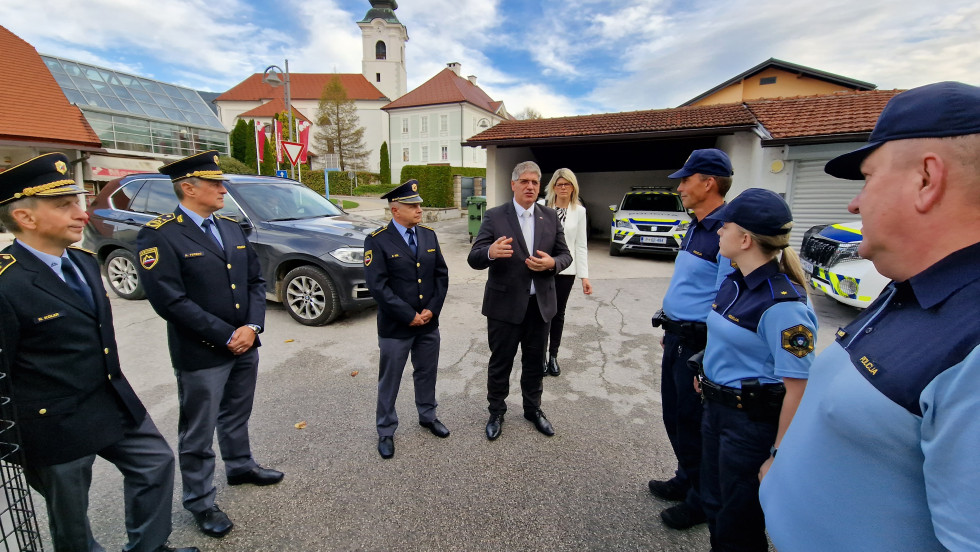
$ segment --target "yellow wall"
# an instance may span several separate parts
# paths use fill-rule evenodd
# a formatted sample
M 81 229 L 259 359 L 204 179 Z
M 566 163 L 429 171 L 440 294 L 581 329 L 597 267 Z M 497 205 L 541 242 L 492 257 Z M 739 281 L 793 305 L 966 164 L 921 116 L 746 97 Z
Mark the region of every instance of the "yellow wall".
M 850 88 L 776 68 L 768 68 L 714 93 L 696 102 L 691 105 L 710 105 L 739 102 L 764 98 L 789 97 L 832 93 L 837 91 L 852 90 Z M 760 78 L 776 77 L 776 84 L 760 85 Z

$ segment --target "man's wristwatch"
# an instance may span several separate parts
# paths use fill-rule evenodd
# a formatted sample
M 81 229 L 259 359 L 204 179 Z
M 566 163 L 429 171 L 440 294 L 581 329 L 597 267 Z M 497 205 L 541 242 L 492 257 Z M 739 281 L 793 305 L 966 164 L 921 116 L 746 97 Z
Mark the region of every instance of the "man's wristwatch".
M 770 453 L 773 458 L 775 457 L 778 451 L 778 448 L 774 445 L 772 445 L 770 449 Z
M 257 335 L 262 333 L 262 327 L 258 325 L 254 324 L 247 324 L 246 326 L 253 330 L 253 332 Z

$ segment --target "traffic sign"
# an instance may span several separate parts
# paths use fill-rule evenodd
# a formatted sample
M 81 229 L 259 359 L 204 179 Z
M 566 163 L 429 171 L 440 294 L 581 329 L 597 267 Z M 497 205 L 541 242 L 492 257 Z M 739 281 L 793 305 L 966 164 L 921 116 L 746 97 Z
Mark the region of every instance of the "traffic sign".
M 286 170 L 276 170 L 276 176 L 280 178 L 288 178 L 288 171 Z
M 304 144 L 300 143 L 283 141 L 281 143 L 284 150 L 292 165 L 298 164 L 300 158 L 304 148 Z

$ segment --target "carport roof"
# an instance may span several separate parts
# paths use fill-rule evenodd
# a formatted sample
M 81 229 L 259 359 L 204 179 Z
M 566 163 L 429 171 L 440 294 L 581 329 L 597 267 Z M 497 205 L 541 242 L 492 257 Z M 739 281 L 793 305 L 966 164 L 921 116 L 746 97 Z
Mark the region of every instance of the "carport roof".
M 722 105 L 699 106 L 543 119 L 505 121 L 472 137 L 463 144 L 468 146 L 529 144 L 545 141 L 553 142 L 557 139 L 573 140 L 577 138 L 602 139 L 627 139 L 689 135 L 712 135 L 729 134 L 737 130 L 754 128 L 759 124 L 746 107 L 741 104 L 720 104 Z
M 840 91 L 833 94 L 790 98 L 768 99 L 749 101 L 744 104 L 772 137 L 763 141 L 763 146 L 774 146 L 795 143 L 807 143 L 866 140 L 872 130 L 879 115 L 888 101 L 903 90 Z

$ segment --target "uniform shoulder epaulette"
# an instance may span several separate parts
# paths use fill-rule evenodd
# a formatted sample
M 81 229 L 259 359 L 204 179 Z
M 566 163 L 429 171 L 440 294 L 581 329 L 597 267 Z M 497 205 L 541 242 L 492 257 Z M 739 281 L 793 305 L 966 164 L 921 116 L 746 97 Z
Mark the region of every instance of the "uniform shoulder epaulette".
M 78 246 L 72 245 L 68 246 L 68 247 L 74 250 L 80 251 L 94 256 L 96 253 L 92 251 Z
M 784 274 L 779 274 L 774 277 L 770 278 L 771 289 L 774 301 L 796 301 L 805 296 L 805 293 L 801 294 L 796 285 Z
M 239 222 L 237 220 L 231 217 L 224 215 L 213 215 L 217 218 L 218 218 L 230 221 L 235 223 Z
M 12 254 L 0 254 L 0 274 L 2 274 L 5 270 L 17 262 Z
M 168 213 L 160 216 L 146 223 L 145 227 L 156 229 L 171 221 L 177 219 L 176 215 L 172 213 Z
M 371 233 L 370 236 L 373 237 L 382 232 L 388 228 L 388 226 L 387 225 L 379 228 Z
M 420 227 L 425 228 L 431 231 L 435 232 L 435 230 L 431 227 L 426 225 L 420 224 L 417 225 Z

